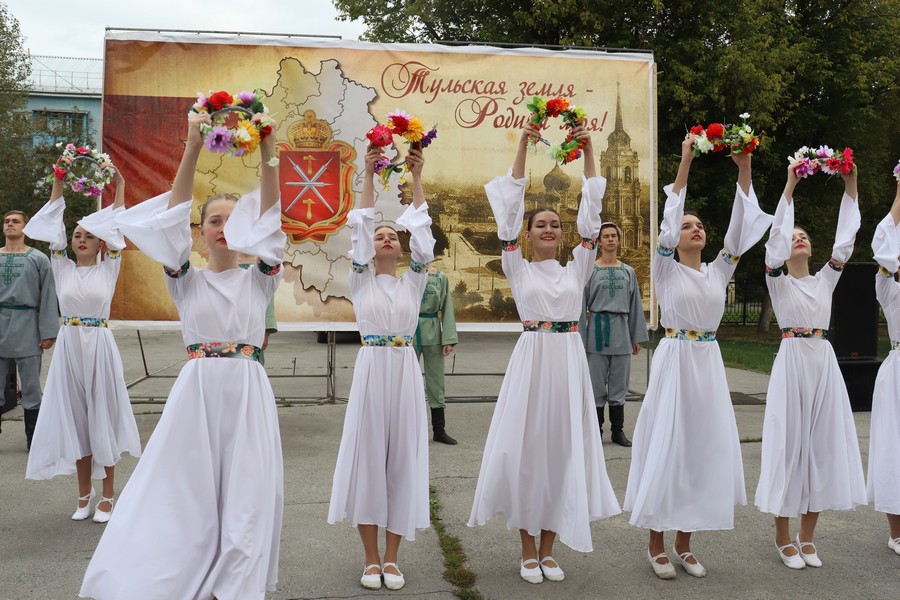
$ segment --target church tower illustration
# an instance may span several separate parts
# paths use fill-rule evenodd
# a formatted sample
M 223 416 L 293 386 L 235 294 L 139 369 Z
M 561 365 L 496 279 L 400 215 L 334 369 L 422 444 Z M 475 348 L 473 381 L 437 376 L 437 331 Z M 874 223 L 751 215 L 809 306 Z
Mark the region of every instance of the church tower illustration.
M 620 247 L 625 254 L 640 250 L 645 244 L 644 219 L 641 213 L 642 189 L 639 176 L 639 162 L 638 153 L 631 148 L 631 138 L 624 128 L 620 94 L 617 89 L 617 99 L 614 131 L 608 137 L 608 149 L 600 154 L 600 163 L 601 173 L 607 180 L 607 186 L 603 204 L 603 220 L 614 222 L 620 226 L 623 238 Z

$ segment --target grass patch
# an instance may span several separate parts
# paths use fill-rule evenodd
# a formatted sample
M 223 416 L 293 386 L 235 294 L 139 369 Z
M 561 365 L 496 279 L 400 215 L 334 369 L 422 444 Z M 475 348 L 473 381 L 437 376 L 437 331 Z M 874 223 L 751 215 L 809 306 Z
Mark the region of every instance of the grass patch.
M 764 373 L 770 373 L 775 355 L 781 342 L 780 332 L 776 325 L 771 326 L 768 334 L 761 335 L 757 333 L 755 325 L 740 326 L 732 325 L 724 325 L 718 328 L 716 336 L 721 352 L 725 366 L 749 370 Z M 665 335 L 661 328 L 655 334 L 654 339 L 648 346 L 655 349 L 659 342 Z
M 444 559 L 444 579 L 456 587 L 451 593 L 462 600 L 486 600 L 482 593 L 473 587 L 478 576 L 467 566 L 468 558 L 458 537 L 449 533 L 446 529 L 441 517 L 442 506 L 437 496 L 437 490 L 435 486 L 430 486 L 430 512 L 431 524 L 438 536 L 438 540 Z

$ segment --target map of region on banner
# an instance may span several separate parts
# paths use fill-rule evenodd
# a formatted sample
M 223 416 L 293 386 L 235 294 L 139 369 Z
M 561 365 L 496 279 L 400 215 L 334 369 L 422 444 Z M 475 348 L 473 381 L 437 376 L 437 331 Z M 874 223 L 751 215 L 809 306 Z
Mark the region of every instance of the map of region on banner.
M 435 265 L 449 276 L 458 322 L 493 324 L 518 322 L 516 308 L 500 264 L 500 243 L 483 185 L 510 169 L 522 127 L 530 120 L 527 105 L 535 97 L 562 97 L 585 109 L 600 174 L 608 179 L 603 218 L 618 223 L 623 231 L 621 258 L 636 269 L 647 309 L 650 305 L 650 251 L 656 226 L 656 119 L 655 64 L 651 53 L 411 44 L 371 44 L 362 42 L 279 36 L 107 30 L 102 136 L 103 148 L 126 175 L 129 206 L 169 191 L 180 160 L 187 131 L 186 116 L 198 93 L 258 91 L 276 124 L 283 229 L 287 236 L 284 279 L 275 296 L 278 321 L 325 325 L 355 322 L 348 286 L 350 237 L 347 216 L 361 196 L 368 131 L 398 108 L 421 119 L 427 130 L 437 125 L 437 138 L 425 152 L 423 181 L 436 240 Z M 576 221 L 584 165 L 581 159 L 560 167 L 540 143 L 527 161 L 526 209 L 553 206 L 562 217 L 564 238 L 559 258 L 564 264 L 580 241 Z M 202 269 L 208 254 L 199 230 L 199 206 L 215 193 L 246 194 L 259 184 L 260 152 L 233 157 L 202 150 L 193 191 L 191 262 Z M 112 310 L 112 319 L 155 321 L 179 319 L 165 286 L 161 267 L 129 245 Z M 376 180 L 376 222 L 394 223 L 412 199 L 411 187 L 394 174 L 385 190 Z M 552 119 L 542 135 L 554 145 L 564 141 L 566 132 L 561 119 Z M 385 155 L 395 161 L 403 160 L 409 148 L 397 136 Z M 409 264 L 408 252 L 401 261 L 400 272 Z

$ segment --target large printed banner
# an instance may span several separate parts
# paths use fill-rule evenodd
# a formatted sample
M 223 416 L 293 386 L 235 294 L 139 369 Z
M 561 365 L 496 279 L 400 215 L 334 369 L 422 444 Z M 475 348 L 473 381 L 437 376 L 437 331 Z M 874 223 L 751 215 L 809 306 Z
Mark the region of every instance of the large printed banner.
M 425 188 L 438 244 L 435 264 L 450 278 L 458 321 L 496 324 L 518 320 L 508 283 L 500 268 L 500 245 L 483 184 L 510 169 L 520 131 L 529 118 L 528 104 L 534 95 L 566 97 L 586 110 L 601 174 L 608 179 L 603 219 L 617 222 L 623 229 L 622 258 L 636 268 L 648 307 L 651 231 L 655 231 L 655 65 L 650 54 L 401 44 L 379 45 L 360 42 L 260 36 L 218 36 L 198 34 L 113 31 L 107 33 L 103 114 L 103 148 L 126 174 L 129 206 L 167 191 L 180 161 L 188 111 L 198 92 L 259 90 L 277 123 L 283 227 L 288 236 L 284 280 L 275 297 L 278 321 L 328 324 L 354 321 L 348 286 L 350 236 L 346 221 L 361 192 L 367 131 L 397 107 L 438 128 L 438 139 L 425 151 Z M 526 208 L 554 206 L 562 216 L 565 238 L 560 257 L 564 262 L 580 239 L 575 226 L 583 160 L 559 167 L 540 144 L 528 158 Z M 132 248 L 126 253 L 112 314 L 115 320 L 178 320 L 177 312 L 166 291 L 160 266 Z M 259 184 L 260 153 L 238 158 L 202 151 L 194 186 L 194 266 L 204 266 L 207 251 L 197 229 L 200 205 L 214 193 L 247 193 Z M 387 190 L 376 184 L 378 219 L 392 224 L 411 200 L 411 191 L 395 177 Z M 563 142 L 566 132 L 557 118 L 543 134 L 552 142 Z M 387 156 L 404 156 L 408 147 L 398 143 Z

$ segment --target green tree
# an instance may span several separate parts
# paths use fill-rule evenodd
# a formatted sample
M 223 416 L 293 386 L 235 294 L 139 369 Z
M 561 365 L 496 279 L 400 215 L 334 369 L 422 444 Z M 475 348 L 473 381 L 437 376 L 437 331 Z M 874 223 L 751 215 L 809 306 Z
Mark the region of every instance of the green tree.
M 0 147 L 0 185 L 3 191 L 0 195 L 0 215 L 13 208 L 27 211 L 34 193 L 31 175 L 31 123 L 25 110 L 28 97 L 28 80 L 30 73 L 30 60 L 23 46 L 23 39 L 19 24 L 5 4 L 0 3 L 0 129 L 4 134 L 4 140 Z

